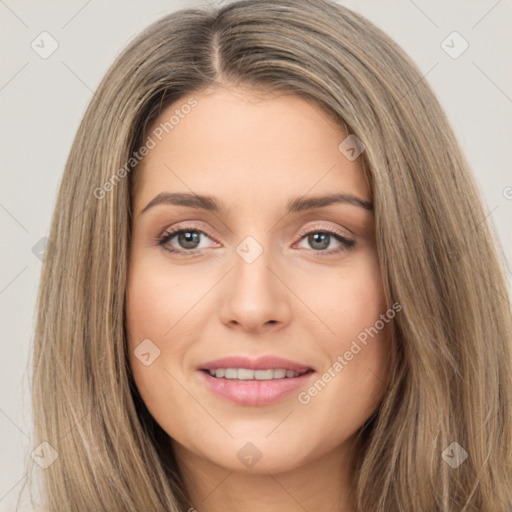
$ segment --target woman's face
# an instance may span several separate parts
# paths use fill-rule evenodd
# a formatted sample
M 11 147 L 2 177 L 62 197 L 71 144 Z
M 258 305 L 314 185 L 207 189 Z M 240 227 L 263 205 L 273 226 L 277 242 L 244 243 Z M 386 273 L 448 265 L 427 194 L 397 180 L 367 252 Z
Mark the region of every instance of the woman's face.
M 150 413 L 172 439 L 172 446 L 179 457 L 204 460 L 232 471 L 277 472 L 300 467 L 328 454 L 342 455 L 381 400 L 388 371 L 389 340 L 387 323 L 390 317 L 384 299 L 374 237 L 374 216 L 369 203 L 370 195 L 357 153 L 350 150 L 350 139 L 339 149 L 347 135 L 317 107 L 296 96 L 256 97 L 246 89 L 213 89 L 182 99 L 163 111 L 146 135 L 148 153 L 139 166 L 133 208 L 133 225 L 127 293 L 127 321 L 130 361 L 136 385 Z M 329 196 L 339 200 L 316 199 Z

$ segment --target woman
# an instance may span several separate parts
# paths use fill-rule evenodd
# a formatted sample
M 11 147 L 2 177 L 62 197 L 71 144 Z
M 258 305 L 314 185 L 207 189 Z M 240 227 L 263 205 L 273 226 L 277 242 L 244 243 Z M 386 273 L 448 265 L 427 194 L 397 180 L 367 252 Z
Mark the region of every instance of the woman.
M 41 287 L 35 343 L 33 389 L 36 444 L 57 454 L 42 473 L 48 510 L 200 510 L 452 511 L 457 510 L 503 511 L 511 509 L 511 307 L 481 202 L 467 164 L 441 108 L 416 66 L 392 40 L 361 16 L 332 2 L 240 1 L 214 11 L 186 10 L 168 15 L 146 29 L 112 65 L 91 102 L 71 149 L 55 210 Z

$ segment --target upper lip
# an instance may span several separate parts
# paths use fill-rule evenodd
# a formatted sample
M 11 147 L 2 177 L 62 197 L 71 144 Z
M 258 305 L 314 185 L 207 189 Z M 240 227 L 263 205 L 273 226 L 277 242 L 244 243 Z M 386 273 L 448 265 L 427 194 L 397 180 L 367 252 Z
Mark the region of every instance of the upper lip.
M 305 365 L 286 359 L 274 356 L 263 356 L 256 359 L 251 359 L 244 356 L 231 356 L 210 361 L 199 366 L 199 370 L 209 370 L 223 368 L 242 368 L 255 370 L 274 369 L 279 369 L 292 370 L 299 373 L 303 373 L 309 370 L 314 370 L 309 366 Z

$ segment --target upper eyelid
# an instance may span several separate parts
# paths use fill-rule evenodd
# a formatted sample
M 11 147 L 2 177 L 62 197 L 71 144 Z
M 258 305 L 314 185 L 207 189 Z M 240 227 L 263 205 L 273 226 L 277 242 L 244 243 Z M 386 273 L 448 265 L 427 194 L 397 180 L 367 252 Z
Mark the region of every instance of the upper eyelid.
M 171 234 L 174 236 L 180 232 L 189 230 L 190 231 L 196 231 L 207 236 L 209 238 L 218 243 L 215 237 L 214 237 L 205 229 L 201 228 L 197 226 L 190 225 L 186 225 L 182 226 L 178 225 L 178 226 L 170 228 L 166 228 L 161 234 L 158 238 L 163 238 Z

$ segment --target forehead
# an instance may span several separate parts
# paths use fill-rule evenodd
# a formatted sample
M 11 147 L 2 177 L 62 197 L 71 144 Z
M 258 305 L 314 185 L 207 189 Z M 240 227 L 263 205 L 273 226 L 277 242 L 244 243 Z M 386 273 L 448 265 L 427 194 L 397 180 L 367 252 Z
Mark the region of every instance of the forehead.
M 154 146 L 139 164 L 135 199 L 138 205 L 163 191 L 176 191 L 221 196 L 227 205 L 234 206 L 240 203 L 257 206 L 267 204 L 271 201 L 282 202 L 290 197 L 313 193 L 343 192 L 355 194 L 369 201 L 369 192 L 359 158 L 351 162 L 339 149 L 339 145 L 346 137 L 345 131 L 315 103 L 294 95 L 284 94 L 270 96 L 253 90 L 233 88 L 217 88 L 185 97 L 166 107 L 149 128 L 145 136 L 153 140 Z

